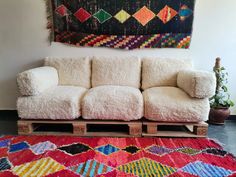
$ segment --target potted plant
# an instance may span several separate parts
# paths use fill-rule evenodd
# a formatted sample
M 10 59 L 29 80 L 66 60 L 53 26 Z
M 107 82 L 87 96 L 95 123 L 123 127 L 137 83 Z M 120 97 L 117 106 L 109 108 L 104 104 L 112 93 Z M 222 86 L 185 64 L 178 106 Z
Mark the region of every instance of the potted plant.
M 210 108 L 211 106 L 209 117 L 209 123 L 221 125 L 223 125 L 225 121 L 229 116 L 230 114 L 230 110 L 229 108 L 234 105 L 233 101 L 230 98 L 230 94 L 228 93 L 228 89 L 226 85 L 228 82 L 227 78 L 228 74 L 225 70 L 225 68 L 220 66 L 220 58 L 216 58 L 215 67 L 214 65 L 213 71 L 215 72 L 216 80 L 216 88 L 215 95 L 211 98 L 210 99 Z

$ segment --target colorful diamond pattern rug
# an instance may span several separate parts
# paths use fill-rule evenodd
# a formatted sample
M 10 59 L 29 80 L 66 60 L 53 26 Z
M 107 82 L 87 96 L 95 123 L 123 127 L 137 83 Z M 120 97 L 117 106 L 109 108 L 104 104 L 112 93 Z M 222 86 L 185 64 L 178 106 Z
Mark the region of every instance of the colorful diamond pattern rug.
M 191 39 L 195 0 L 138 0 L 134 1 L 128 0 L 113 0 L 111 1 L 103 0 L 46 0 L 48 5 L 48 18 L 49 22 L 48 26 L 51 31 L 51 40 L 57 42 L 78 46 L 107 47 L 123 49 L 150 48 L 189 48 Z
M 60 136 L 4 136 L 0 138 L 0 177 L 12 177 L 16 176 L 23 177 L 33 176 L 42 177 L 63 177 L 67 176 L 74 177 L 150 177 L 231 177 L 236 177 L 236 159 L 233 155 L 222 149 L 222 147 L 212 140 L 203 138 L 196 139 L 186 138 L 187 139 L 176 138 L 87 138 Z

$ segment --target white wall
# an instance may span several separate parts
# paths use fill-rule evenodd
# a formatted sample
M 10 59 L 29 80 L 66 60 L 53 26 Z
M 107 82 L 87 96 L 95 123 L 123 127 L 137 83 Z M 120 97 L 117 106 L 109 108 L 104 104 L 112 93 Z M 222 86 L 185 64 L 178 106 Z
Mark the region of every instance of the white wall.
M 42 65 L 42 59 L 47 56 L 75 56 L 98 55 L 130 55 L 153 56 L 185 58 L 191 57 L 194 61 L 196 68 L 208 70 L 212 70 L 215 58 L 219 55 L 223 59 L 222 63 L 227 69 L 230 75 L 229 80 L 229 88 L 234 102 L 236 102 L 236 61 L 236 25 L 235 21 L 236 17 L 236 13 L 235 8 L 236 4 L 236 0 L 197 0 L 195 13 L 195 17 L 193 31 L 193 37 L 190 50 L 174 49 L 152 49 L 128 51 L 100 48 L 83 48 L 69 47 L 58 43 L 54 43 L 50 46 L 48 40 L 48 33 L 46 29 L 46 13 L 44 0 L 0 0 L 0 109 L 15 109 L 15 103 L 17 95 L 17 89 L 15 80 L 16 74 L 26 69 Z M 236 114 L 236 108 L 233 108 L 233 114 Z

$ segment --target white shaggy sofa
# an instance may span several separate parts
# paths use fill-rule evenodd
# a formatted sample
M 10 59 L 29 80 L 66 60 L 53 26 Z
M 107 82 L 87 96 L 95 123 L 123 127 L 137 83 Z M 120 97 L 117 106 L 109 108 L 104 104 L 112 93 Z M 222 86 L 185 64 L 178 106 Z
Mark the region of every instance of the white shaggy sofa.
M 46 58 L 43 67 L 32 69 L 18 74 L 17 81 L 21 95 L 17 101 L 17 109 L 20 118 L 25 119 L 73 120 L 78 118 L 85 119 L 108 120 L 121 120 L 128 121 L 141 119 L 143 117 L 149 120 L 156 121 L 179 122 L 199 122 L 207 120 L 209 111 L 209 103 L 208 98 L 214 94 L 216 82 L 214 74 L 210 72 L 194 70 L 190 60 L 149 58 L 127 57 L 120 58 L 116 57 L 85 57 L 83 58 Z

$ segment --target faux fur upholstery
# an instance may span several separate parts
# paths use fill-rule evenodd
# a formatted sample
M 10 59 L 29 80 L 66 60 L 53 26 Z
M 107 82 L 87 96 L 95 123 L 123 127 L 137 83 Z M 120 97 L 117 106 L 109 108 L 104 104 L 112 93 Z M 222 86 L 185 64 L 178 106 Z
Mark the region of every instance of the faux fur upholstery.
M 189 60 L 169 59 L 149 58 L 145 58 L 143 59 L 142 70 L 142 89 L 144 90 L 148 88 L 162 86 L 177 86 L 177 76 L 178 72 L 184 69 L 191 69 L 192 67 L 192 62 Z
M 51 87 L 58 85 L 58 74 L 56 69 L 52 67 L 38 67 L 40 68 L 31 69 L 23 72 L 17 75 L 17 83 L 21 94 L 25 96 L 28 96 L 37 95 L 43 92 Z
M 80 108 L 80 103 L 87 89 L 81 87 L 67 86 L 59 86 L 52 88 L 37 96 L 19 97 L 17 101 L 17 108 L 19 116 L 23 119 L 73 119 L 77 118 L 81 115 Z
M 113 85 L 128 86 L 138 88 L 140 88 L 141 64 L 141 60 L 139 58 L 133 57 L 128 57 L 124 58 L 116 57 L 111 58 L 101 57 L 95 57 L 92 62 L 92 85 L 93 87 L 105 85 Z
M 91 62 L 89 58 L 87 57 L 83 57 L 85 58 L 46 58 L 45 61 L 45 65 L 47 66 L 51 66 L 56 68 L 58 72 L 59 78 L 59 85 L 63 85 L 80 86 L 86 88 L 90 88 L 91 86 L 90 82 L 91 83 L 90 79 L 91 75 Z
M 85 119 L 93 119 L 116 120 L 122 120 L 127 121 L 140 119 L 143 115 L 143 98 L 141 93 L 138 89 L 130 87 L 124 86 L 101 86 L 90 89 L 82 101 L 82 117 Z
M 207 98 L 203 99 L 192 98 L 186 93 L 180 89 L 175 87 L 154 87 L 149 89 L 148 89 L 143 92 L 145 109 L 144 110 L 144 117 L 150 120 L 156 121 L 177 122 L 195 122 L 206 121 L 208 118 L 208 114 L 210 109 L 209 102 Z
M 212 97 L 215 93 L 216 85 L 216 79 L 214 73 L 205 71 L 185 70 L 184 71 L 180 71 L 177 78 L 177 85 L 186 92 L 192 97 L 199 98 L 208 98 Z

